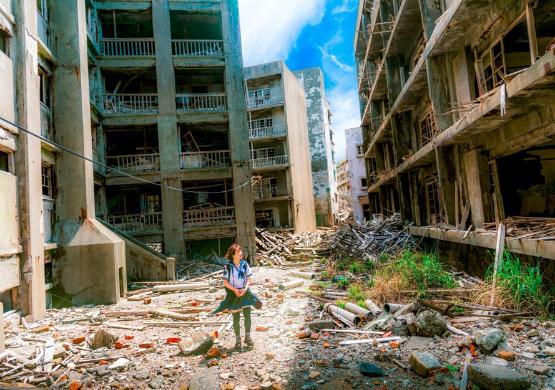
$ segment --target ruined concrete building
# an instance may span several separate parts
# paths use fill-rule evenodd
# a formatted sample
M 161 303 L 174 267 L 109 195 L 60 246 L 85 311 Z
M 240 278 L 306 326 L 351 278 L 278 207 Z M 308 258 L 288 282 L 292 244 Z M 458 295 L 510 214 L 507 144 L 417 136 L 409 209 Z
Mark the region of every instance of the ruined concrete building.
M 310 68 L 294 72 L 304 86 L 307 105 L 307 112 L 312 172 L 312 178 L 316 212 L 317 226 L 333 226 L 337 209 L 337 203 L 334 195 L 336 191 L 336 177 L 333 144 L 333 133 L 331 123 L 332 114 L 327 101 L 323 74 L 320 68 Z
M 349 194 L 353 211 L 353 216 L 356 222 L 362 223 L 370 218 L 367 190 L 367 179 L 366 174 L 362 130 L 359 126 L 358 128 L 345 129 L 346 151 L 346 175 L 349 185 Z M 346 179 L 344 175 L 343 181 Z
M 174 259 L 158 252 L 182 259 L 213 249 L 221 255 L 231 241 L 238 240 L 249 255 L 254 254 L 254 219 L 248 134 L 237 0 L 53 1 L 20 1 L 0 0 L 0 117 L 0 229 L 0 298 L 6 308 L 17 307 L 39 319 L 45 312 L 48 289 L 55 285 L 57 293 L 74 302 L 111 303 L 126 293 L 127 278 L 148 279 L 172 279 L 175 275 Z M 21 128 L 8 124 L 5 120 L 18 124 Z M 36 138 L 24 129 L 43 137 Z M 65 148 L 85 157 L 79 158 Z
M 555 217 L 555 87 L 555 1 L 393 0 L 362 0 L 360 3 L 355 44 L 358 63 L 359 89 L 371 212 L 401 212 L 405 220 L 415 223 L 409 230 L 415 235 L 486 248 L 495 248 L 496 233 L 469 234 L 469 230 L 492 225 L 509 217 Z M 555 259 L 555 243 L 552 232 L 543 238 L 531 239 L 526 235 L 506 240 L 507 249 L 517 253 Z
M 312 186 L 308 183 L 312 183 L 306 103 L 304 89 L 295 76 L 282 61 L 278 61 L 245 68 L 245 77 L 247 81 L 248 124 L 253 173 L 256 179 L 254 192 L 256 215 L 256 226 L 263 228 L 288 228 L 298 232 L 316 230 L 316 221 L 314 207 L 314 198 Z

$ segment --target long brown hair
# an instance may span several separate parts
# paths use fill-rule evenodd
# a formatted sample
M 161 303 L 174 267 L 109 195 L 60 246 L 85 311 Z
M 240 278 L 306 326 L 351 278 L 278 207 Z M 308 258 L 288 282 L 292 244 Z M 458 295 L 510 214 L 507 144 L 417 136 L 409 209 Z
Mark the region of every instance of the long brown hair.
M 241 246 L 237 243 L 233 243 L 229 248 L 226 253 L 225 258 L 226 258 L 231 261 L 233 260 L 233 256 L 235 255 L 238 250 L 242 250 Z

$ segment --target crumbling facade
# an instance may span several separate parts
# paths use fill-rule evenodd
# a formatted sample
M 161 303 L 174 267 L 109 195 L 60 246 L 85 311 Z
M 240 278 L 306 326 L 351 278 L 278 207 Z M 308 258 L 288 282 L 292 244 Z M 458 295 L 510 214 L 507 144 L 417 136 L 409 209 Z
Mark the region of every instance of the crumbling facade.
M 313 231 L 316 227 L 316 219 L 314 209 L 314 198 L 312 186 L 306 184 L 312 182 L 306 103 L 304 89 L 295 76 L 282 61 L 279 61 L 245 68 L 245 77 L 247 81 L 248 124 L 253 174 L 255 175 L 254 192 L 256 215 L 256 226 L 263 228 L 292 229 L 296 232 Z
M 496 248 L 496 231 L 474 234 L 471 230 L 494 226 L 510 217 L 546 218 L 555 216 L 554 114 L 555 102 L 553 93 L 555 84 L 554 1 L 501 1 L 485 2 L 469 0 L 432 1 L 424 0 L 362 0 L 360 4 L 355 45 L 358 65 L 360 99 L 371 212 L 401 212 L 405 220 L 414 223 L 410 230 L 415 235 L 486 248 Z M 516 253 L 555 259 L 555 244 L 551 234 L 509 236 L 505 248 Z
M 349 183 L 351 202 L 355 221 L 362 223 L 369 218 L 369 210 L 367 188 L 367 180 L 365 166 L 364 150 L 362 130 L 359 126 L 358 128 L 345 129 L 346 150 L 347 172 Z
M 0 151 L 0 187 L 2 228 L 0 250 L 0 263 L 2 278 L 0 285 L 1 298 L 5 308 L 17 308 L 38 318 L 42 317 L 51 298 L 48 291 L 56 284 L 58 293 L 67 294 L 73 302 L 114 303 L 125 293 L 127 286 L 124 242 L 95 219 L 93 176 L 90 122 L 85 1 L 57 2 L 42 0 L 37 2 L 20 1 L 16 2 L 4 1 L 0 2 L 0 20 L 2 97 L 0 103 Z M 80 157 L 61 148 L 58 144 L 62 144 Z
M 191 260 L 214 253 L 222 257 L 231 243 L 238 241 L 244 248 L 247 256 L 254 256 L 254 215 L 244 90 L 244 85 L 237 1 L 164 1 L 135 2 L 131 8 L 128 1 L 93 2 L 88 10 L 89 70 L 93 124 L 94 148 L 98 159 L 114 169 L 96 171 L 97 214 L 109 225 L 163 253 L 181 260 Z
M 304 87 L 307 106 L 308 130 L 309 134 L 313 189 L 315 200 L 317 226 L 333 226 L 337 209 L 337 203 L 334 196 L 337 188 L 333 144 L 333 133 L 331 123 L 332 114 L 327 101 L 323 74 L 320 68 L 310 68 L 294 72 Z
M 165 280 L 175 278 L 175 259 L 192 259 L 197 252 L 223 254 L 228 243 L 238 240 L 248 256 L 254 256 L 254 215 L 237 1 L 103 1 L 81 0 L 64 1 L 40 0 L 36 2 L 0 0 L 0 78 L 3 87 L 0 96 L 0 177 L 0 299 L 6 310 L 16 307 L 41 319 L 53 295 L 74 303 L 113 303 L 126 293 L 127 279 Z

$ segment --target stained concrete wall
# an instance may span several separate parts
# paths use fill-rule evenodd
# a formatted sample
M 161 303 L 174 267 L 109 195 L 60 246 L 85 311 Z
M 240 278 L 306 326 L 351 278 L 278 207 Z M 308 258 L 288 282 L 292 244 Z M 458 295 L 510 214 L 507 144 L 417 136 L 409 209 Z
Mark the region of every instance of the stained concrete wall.
M 291 167 L 290 172 L 293 191 L 293 216 L 295 232 L 314 231 L 316 228 L 316 220 L 313 189 L 308 183 L 312 183 L 312 174 L 309 150 L 310 150 L 307 123 L 306 101 L 303 88 L 294 75 L 290 70 L 285 67 L 282 77 L 285 94 L 285 107 L 288 129 L 288 137 L 287 137 Z
M 363 203 L 367 203 L 367 199 L 366 201 L 359 200 L 360 197 L 367 197 L 367 187 L 363 187 L 362 184 L 361 179 L 366 177 L 366 170 L 364 160 L 364 156 L 359 155 L 357 149 L 357 145 L 362 145 L 362 130 L 360 127 L 345 130 L 346 148 L 346 158 L 348 162 L 348 170 L 350 175 L 352 204 L 354 217 L 357 222 L 364 222 Z
M 331 226 L 334 222 L 334 216 L 337 207 L 334 195 L 336 191 L 336 181 L 335 164 L 333 160 L 332 130 L 329 118 L 329 109 L 326 97 L 323 73 L 320 68 L 312 68 L 298 71 L 294 73 L 304 86 L 307 108 L 308 130 L 309 135 L 313 188 L 318 225 Z

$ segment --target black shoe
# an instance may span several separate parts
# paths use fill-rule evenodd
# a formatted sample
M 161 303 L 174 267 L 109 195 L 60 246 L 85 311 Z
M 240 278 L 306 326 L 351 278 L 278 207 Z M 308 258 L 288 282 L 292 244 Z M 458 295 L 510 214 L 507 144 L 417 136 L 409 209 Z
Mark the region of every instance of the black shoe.
M 252 347 L 254 343 L 253 342 L 249 334 L 246 334 L 245 339 L 244 341 L 247 346 Z
M 260 302 L 259 300 L 255 302 L 255 305 L 254 305 L 257 310 L 260 310 L 261 309 L 263 305 L 261 301 Z
M 242 350 L 242 346 L 240 338 L 238 340 L 237 338 L 234 348 L 232 349 L 236 351 L 240 351 Z

